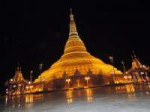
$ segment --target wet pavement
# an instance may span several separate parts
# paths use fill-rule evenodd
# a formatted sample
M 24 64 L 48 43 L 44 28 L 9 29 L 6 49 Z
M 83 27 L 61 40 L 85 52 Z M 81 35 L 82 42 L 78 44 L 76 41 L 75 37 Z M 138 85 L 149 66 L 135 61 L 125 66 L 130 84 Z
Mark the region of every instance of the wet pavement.
M 136 85 L 128 84 L 130 85 L 120 86 L 105 87 L 91 88 L 79 90 L 73 90 L 54 92 L 42 94 L 33 94 L 35 95 L 29 94 L 24 96 L 12 97 L 7 97 L 4 99 L 0 99 L 0 112 L 150 112 L 150 86 L 148 85 Z

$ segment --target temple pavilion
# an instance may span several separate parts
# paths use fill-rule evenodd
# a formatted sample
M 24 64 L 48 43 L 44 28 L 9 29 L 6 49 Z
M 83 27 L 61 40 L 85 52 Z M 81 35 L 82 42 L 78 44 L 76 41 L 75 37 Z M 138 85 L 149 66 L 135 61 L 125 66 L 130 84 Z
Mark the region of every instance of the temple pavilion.
M 28 83 L 28 81 L 24 79 L 21 69 L 22 68 L 18 65 L 17 69 L 16 69 L 14 77 L 10 79 L 10 80 L 6 82 L 7 89 L 6 90 L 6 94 L 11 95 L 15 95 L 24 94 L 25 88 L 26 90 L 26 86 Z
M 142 64 L 135 54 L 132 56 L 132 65 L 130 69 L 128 71 L 127 69 L 126 75 L 130 75 L 128 76 L 131 77 L 133 82 L 136 83 L 140 83 L 138 84 L 144 83 L 148 83 L 149 81 L 149 77 L 150 67 L 147 66 Z

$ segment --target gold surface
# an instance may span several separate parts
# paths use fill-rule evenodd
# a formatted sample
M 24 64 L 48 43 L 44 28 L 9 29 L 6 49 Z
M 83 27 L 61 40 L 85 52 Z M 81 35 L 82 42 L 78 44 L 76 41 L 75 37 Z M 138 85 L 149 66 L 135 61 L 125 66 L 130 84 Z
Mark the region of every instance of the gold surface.
M 114 66 L 105 63 L 101 60 L 93 56 L 88 52 L 87 51 L 85 46 L 83 42 L 78 35 L 77 29 L 76 26 L 72 12 L 71 11 L 70 18 L 70 28 L 69 37 L 67 41 L 65 46 L 64 53 L 58 61 L 53 64 L 50 68 L 42 73 L 35 81 L 36 82 L 40 82 L 41 80 L 50 81 L 54 79 L 62 78 L 64 73 L 70 76 L 74 75 L 75 71 L 77 70 L 79 71 L 81 75 L 86 75 L 90 68 L 90 72 L 91 70 L 93 74 L 98 75 L 102 74 L 105 75 L 109 75 L 113 73 L 114 73 L 114 69 L 115 70 L 115 74 L 121 74 L 121 72 L 115 68 L 112 67 Z

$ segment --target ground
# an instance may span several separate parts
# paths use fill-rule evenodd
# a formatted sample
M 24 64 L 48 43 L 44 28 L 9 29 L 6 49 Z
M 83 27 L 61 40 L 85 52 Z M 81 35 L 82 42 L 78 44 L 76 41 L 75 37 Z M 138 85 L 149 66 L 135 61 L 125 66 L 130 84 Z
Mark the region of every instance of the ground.
M 149 107 L 150 101 L 150 92 L 149 87 L 148 85 L 142 86 L 138 86 L 130 85 L 128 86 L 108 87 L 103 87 L 90 89 L 74 90 L 65 91 L 48 93 L 43 94 L 29 95 L 24 96 L 16 98 L 17 97 L 15 97 L 11 99 L 10 98 L 1 100 L 0 108 L 2 111 L 0 112 L 146 112 L 150 111 L 150 105 Z

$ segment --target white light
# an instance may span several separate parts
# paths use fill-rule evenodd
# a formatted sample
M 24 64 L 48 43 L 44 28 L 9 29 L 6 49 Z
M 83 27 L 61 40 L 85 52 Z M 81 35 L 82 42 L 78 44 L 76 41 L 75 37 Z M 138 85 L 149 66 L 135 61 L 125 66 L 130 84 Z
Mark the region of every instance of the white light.
M 145 72 L 141 72 L 142 76 L 144 73 Z
M 13 80 L 14 79 L 10 79 L 11 83 Z

